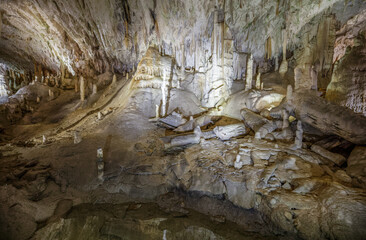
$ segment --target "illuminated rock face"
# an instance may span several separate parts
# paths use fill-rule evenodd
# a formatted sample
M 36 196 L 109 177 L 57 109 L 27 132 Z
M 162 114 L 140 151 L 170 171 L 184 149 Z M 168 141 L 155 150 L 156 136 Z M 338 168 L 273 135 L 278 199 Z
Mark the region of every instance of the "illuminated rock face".
M 3 75 L 0 75 L 0 95 L 1 99 L 3 97 L 8 97 L 8 91 L 6 83 Z
M 366 140 L 366 118 L 340 105 L 347 106 L 357 113 L 365 113 L 365 61 L 366 1 L 320 0 L 287 1 L 243 0 L 108 0 L 32 0 L 24 1 L 0 0 L 0 59 L 7 67 L 0 66 L 0 95 L 8 101 L 0 106 L 0 156 L 5 158 L 4 164 L 0 164 L 0 218 L 6 215 L 5 223 L 30 229 L 4 227 L 0 223 L 0 232 L 9 231 L 16 236 L 19 229 L 25 234 L 20 239 L 43 235 L 42 230 L 33 236 L 39 222 L 48 225 L 52 219 L 61 217 L 53 201 L 66 198 L 68 209 L 72 199 L 77 206 L 80 202 L 118 202 L 125 197 L 129 200 L 141 199 L 154 201 L 176 189 L 185 196 L 197 194 L 204 204 L 192 208 L 213 216 L 220 221 L 227 219 L 246 226 L 245 214 L 257 212 L 261 221 L 254 231 L 280 235 L 289 233 L 303 239 L 355 239 L 365 236 L 366 214 L 364 147 Z M 173 200 L 174 209 L 186 216 L 190 208 L 183 200 Z M 123 215 L 141 206 L 135 204 L 112 216 Z M 230 205 L 234 213 L 223 207 L 213 207 L 212 201 Z M 96 170 L 96 148 L 104 153 L 103 160 L 99 153 Z M 60 227 L 74 223 L 62 218 Z M 339 105 L 329 103 L 324 97 L 324 89 L 328 86 L 326 98 Z M 13 210 L 20 213 L 11 222 Z M 63 232 L 50 228 L 50 234 Z M 8 97 L 9 90 L 15 94 Z
M 75 1 L 48 1 L 44 0 L 16 1 L 5 0 L 0 3 L 2 26 L 0 43 L 1 55 L 7 62 L 29 69 L 33 69 L 33 61 L 59 73 L 62 65 L 72 74 L 82 73 L 87 76 L 111 70 L 122 72 L 129 70 L 143 57 L 149 46 L 154 45 L 165 55 L 173 56 L 178 66 L 184 69 L 194 69 L 200 73 L 209 59 L 214 66 L 221 66 L 220 70 L 213 69 L 214 78 L 223 77 L 229 92 L 231 86 L 227 78 L 242 79 L 245 72 L 246 54 L 251 53 L 255 59 L 264 57 L 266 49 L 274 57 L 281 55 L 284 41 L 282 29 L 286 26 L 288 51 L 293 48 L 292 43 L 299 43 L 297 34 L 314 17 L 323 13 L 326 9 L 331 8 L 331 12 L 344 11 L 359 11 L 356 6 L 364 4 L 358 1 L 349 6 L 344 7 L 344 1 L 337 0 L 325 1 L 314 0 L 282 2 L 277 1 L 265 2 L 261 0 L 249 1 L 172 1 L 168 0 L 146 1 L 112 1 L 108 4 L 97 0 Z M 269 46 L 266 39 L 270 39 L 271 44 Z M 210 58 L 215 54 L 217 58 Z
M 337 32 L 338 39 L 337 37 L 334 55 L 334 59 L 335 65 L 331 81 L 327 88 L 326 97 L 328 100 L 337 104 L 348 107 L 355 112 L 366 116 L 366 77 L 365 73 L 366 67 L 365 61 L 366 59 L 366 50 L 365 46 L 366 40 L 365 35 L 361 34 L 366 27 L 366 11 L 363 12 L 349 20 L 345 26 Z
M 0 65 L 0 98 L 4 98 L 8 97 L 9 93 L 8 87 L 5 80 L 5 72 L 6 74 L 5 65 L 4 67 L 1 63 Z

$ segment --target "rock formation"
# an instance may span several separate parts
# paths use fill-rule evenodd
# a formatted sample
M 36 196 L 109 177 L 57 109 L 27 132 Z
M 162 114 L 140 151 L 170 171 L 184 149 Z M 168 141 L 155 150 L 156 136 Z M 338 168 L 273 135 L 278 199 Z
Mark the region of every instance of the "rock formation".
M 366 239 L 366 168 L 365 164 L 366 124 L 365 60 L 366 52 L 366 1 L 316 0 L 289 1 L 241 0 L 157 0 L 61 1 L 34 0 L 22 1 L 1 0 L 0 8 L 0 238 L 9 239 L 282 239 Z

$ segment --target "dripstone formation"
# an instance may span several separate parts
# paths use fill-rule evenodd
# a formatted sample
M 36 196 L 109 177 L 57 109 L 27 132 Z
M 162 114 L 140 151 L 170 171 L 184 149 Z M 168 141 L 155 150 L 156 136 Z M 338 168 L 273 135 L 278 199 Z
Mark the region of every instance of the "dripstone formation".
M 0 232 L 3 239 L 317 239 L 366 239 L 366 57 L 366 2 L 362 0 L 304 0 L 300 1 L 230 0 L 138 0 L 83 0 L 37 0 L 21 1 L 1 0 L 0 5 Z

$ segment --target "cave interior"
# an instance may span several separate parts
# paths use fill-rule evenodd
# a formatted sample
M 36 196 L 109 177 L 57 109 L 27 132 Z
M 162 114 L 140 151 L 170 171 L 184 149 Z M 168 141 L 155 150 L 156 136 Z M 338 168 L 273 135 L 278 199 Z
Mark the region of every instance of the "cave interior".
M 33 239 L 260 239 L 366 239 L 366 1 L 361 0 L 42 0 L 0 0 L 0 239 L 18 240 Z

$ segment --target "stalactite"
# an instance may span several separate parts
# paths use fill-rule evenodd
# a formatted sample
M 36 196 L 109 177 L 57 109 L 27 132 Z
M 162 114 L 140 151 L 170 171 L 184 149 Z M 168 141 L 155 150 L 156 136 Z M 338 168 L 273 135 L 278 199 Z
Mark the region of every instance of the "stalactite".
M 61 70 L 61 85 L 65 84 L 64 83 L 65 75 L 65 66 L 63 62 L 61 60 L 60 72 Z
M 271 37 L 268 37 L 265 43 L 265 55 L 266 59 L 270 59 L 272 56 L 272 48 L 271 41 Z
M 283 36 L 283 59 L 280 66 L 279 73 L 283 76 L 287 73 L 288 69 L 288 63 L 286 58 L 287 44 L 287 33 L 285 28 L 282 32 Z
M 253 56 L 251 53 L 248 59 L 247 68 L 246 81 L 245 90 L 247 91 L 251 89 L 252 89 L 253 72 Z
M 221 58 L 222 74 L 222 78 L 225 79 L 225 66 L 224 62 L 225 50 L 225 9 L 223 9 L 223 14 L 224 14 L 222 23 L 221 21 L 220 23 L 220 27 L 221 43 Z M 224 5 L 223 5 L 225 8 L 225 0 L 224 1 Z

